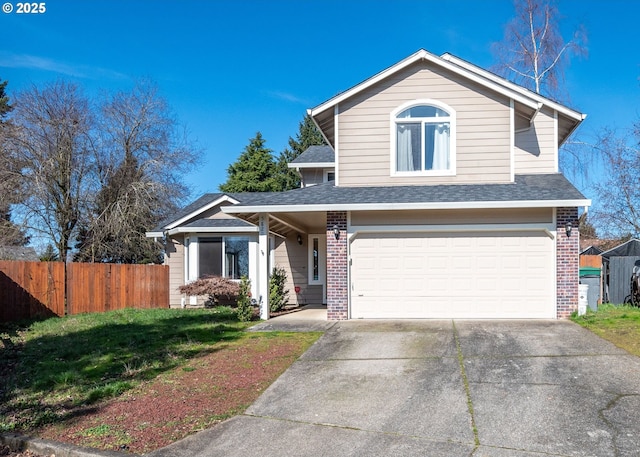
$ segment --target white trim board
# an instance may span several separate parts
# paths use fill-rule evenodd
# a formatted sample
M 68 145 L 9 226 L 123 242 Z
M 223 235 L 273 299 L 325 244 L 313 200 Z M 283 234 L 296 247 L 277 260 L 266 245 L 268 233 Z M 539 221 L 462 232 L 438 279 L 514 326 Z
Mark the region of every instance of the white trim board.
M 230 214 L 240 213 L 287 212 L 345 211 L 356 210 L 406 210 L 429 209 L 494 209 L 503 208 L 507 209 L 524 208 L 546 208 L 591 206 L 591 199 L 581 199 L 579 200 L 544 200 L 508 201 L 490 201 L 438 202 L 400 203 L 354 203 L 336 204 L 332 203 L 289 205 L 279 205 L 224 207 L 223 212 Z

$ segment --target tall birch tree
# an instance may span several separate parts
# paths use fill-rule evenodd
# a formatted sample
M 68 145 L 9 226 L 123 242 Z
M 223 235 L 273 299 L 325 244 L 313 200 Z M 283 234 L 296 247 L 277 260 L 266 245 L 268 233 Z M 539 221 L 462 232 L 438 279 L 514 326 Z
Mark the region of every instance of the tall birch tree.
M 514 0 L 515 16 L 505 27 L 503 40 L 492 47 L 497 63 L 493 69 L 501 75 L 542 95 L 559 100 L 566 98 L 564 87 L 564 72 L 571 56 L 586 55 L 587 34 L 582 26 L 576 27 L 570 40 L 565 40 L 560 29 L 561 16 L 555 0 Z

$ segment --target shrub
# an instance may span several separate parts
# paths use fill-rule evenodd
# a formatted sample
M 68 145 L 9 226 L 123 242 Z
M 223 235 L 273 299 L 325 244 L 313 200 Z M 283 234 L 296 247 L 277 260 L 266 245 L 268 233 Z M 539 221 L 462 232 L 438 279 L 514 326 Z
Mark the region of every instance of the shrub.
M 276 312 L 281 310 L 287 302 L 289 292 L 285 289 L 286 273 L 284 269 L 280 267 L 274 267 L 269 282 L 269 296 L 270 312 Z
M 222 298 L 226 298 L 227 301 L 235 301 L 238 296 L 240 289 L 239 284 L 232 280 L 218 276 L 210 276 L 198 279 L 188 284 L 179 287 L 178 289 L 181 293 L 192 296 L 209 296 L 209 301 L 215 305 L 219 305 Z
M 251 302 L 250 291 L 250 282 L 246 276 L 242 276 L 241 281 L 239 287 L 239 292 L 237 298 L 237 315 L 238 319 L 242 322 L 250 321 L 253 317 L 253 307 Z

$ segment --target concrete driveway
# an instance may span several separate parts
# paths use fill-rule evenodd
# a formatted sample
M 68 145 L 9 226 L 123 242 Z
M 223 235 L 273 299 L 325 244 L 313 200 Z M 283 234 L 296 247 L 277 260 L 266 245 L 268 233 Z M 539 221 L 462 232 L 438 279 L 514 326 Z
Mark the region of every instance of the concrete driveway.
M 327 332 L 242 415 L 151 454 L 155 457 L 168 456 L 462 456 L 505 457 L 576 456 L 640 456 L 640 360 L 568 321 L 347 321 L 312 325 L 328 327 Z M 303 329 L 302 322 L 283 321 L 281 327 Z M 262 325 L 269 328 L 279 328 L 276 319 Z

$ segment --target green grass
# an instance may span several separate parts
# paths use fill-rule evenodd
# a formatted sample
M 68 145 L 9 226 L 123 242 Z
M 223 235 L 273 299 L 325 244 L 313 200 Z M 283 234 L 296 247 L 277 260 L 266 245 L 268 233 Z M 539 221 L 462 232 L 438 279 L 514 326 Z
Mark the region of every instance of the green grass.
M 613 343 L 617 346 L 636 356 L 640 356 L 640 308 L 623 305 L 619 306 L 607 305 L 601 305 L 597 312 L 588 311 L 584 316 L 572 316 L 573 321 L 588 329 L 599 336 Z
M 126 309 L 99 314 L 89 314 L 0 326 L 0 431 L 25 430 L 60 421 L 66 417 L 101 400 L 117 396 L 162 373 L 182 366 L 191 358 L 218 350 L 227 343 L 245 337 L 245 329 L 252 324 L 238 322 L 233 311 L 227 308 L 182 310 L 163 309 L 147 310 Z

